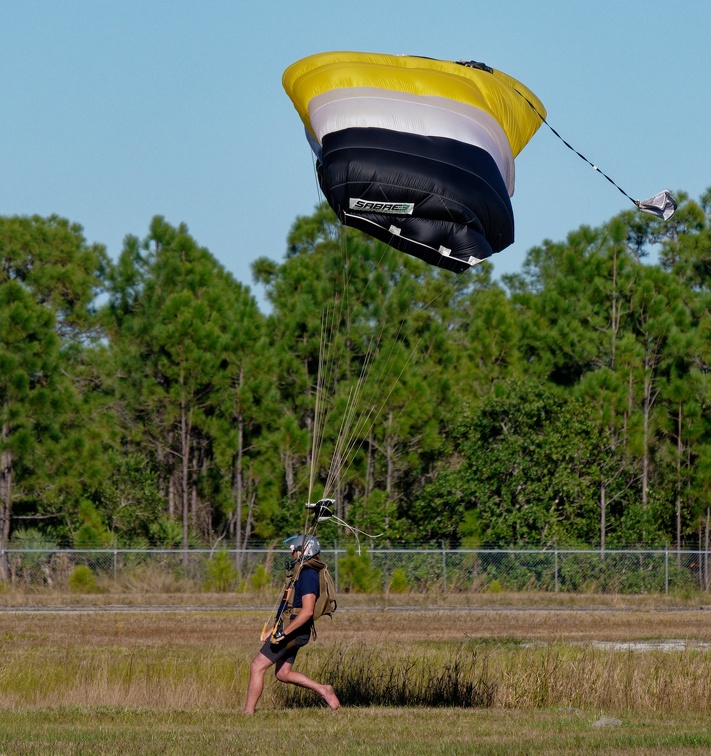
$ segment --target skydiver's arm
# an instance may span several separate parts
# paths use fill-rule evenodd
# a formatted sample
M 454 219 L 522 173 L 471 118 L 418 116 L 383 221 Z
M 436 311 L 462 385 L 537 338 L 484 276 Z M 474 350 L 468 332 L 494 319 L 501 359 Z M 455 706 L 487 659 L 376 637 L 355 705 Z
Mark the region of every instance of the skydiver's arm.
M 302 608 L 294 619 L 284 629 L 285 636 L 293 633 L 305 624 L 312 618 L 317 597 L 315 593 L 307 593 L 302 596 Z
M 263 642 L 267 640 L 272 634 L 276 626 L 277 622 L 274 622 L 271 626 L 267 627 L 267 623 L 266 622 L 262 633 L 259 639 Z M 283 613 L 287 602 L 284 597 L 281 602 L 277 611 L 276 617 L 281 621 L 283 617 Z

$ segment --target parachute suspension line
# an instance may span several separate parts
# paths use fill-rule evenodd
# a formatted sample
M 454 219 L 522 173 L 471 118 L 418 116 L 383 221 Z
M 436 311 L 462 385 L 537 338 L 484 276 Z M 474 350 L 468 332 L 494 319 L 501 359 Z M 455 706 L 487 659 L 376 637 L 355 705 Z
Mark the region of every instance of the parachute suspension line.
M 308 501 L 312 500 L 323 441 L 323 433 L 328 413 L 326 397 L 327 388 L 335 386 L 335 376 L 337 352 L 336 336 L 337 324 L 343 319 L 344 307 L 346 319 L 350 320 L 348 303 L 349 281 L 348 248 L 344 225 L 339 225 L 339 239 L 346 262 L 342 284 L 342 296 L 333 307 L 326 307 L 322 313 L 318 368 L 316 386 L 311 461 L 309 474 Z M 352 416 L 358 403 L 359 389 L 362 391 L 366 373 L 375 353 L 371 340 L 355 391 L 351 389 L 337 440 L 335 456 L 343 453 L 343 439 L 352 421 Z M 365 288 L 357 300 L 356 305 L 361 302 L 365 292 Z M 307 535 L 308 512 L 307 521 L 304 526 L 304 535 Z M 335 469 L 340 469 L 342 465 L 338 465 Z M 330 475 L 331 484 L 334 476 Z
M 349 390 L 337 437 L 324 491 L 324 496 L 328 496 L 333 489 L 342 472 L 350 467 L 349 459 L 364 423 L 364 417 L 357 418 L 357 413 L 372 365 L 387 324 L 383 321 L 379 334 L 370 338 L 355 386 Z M 350 276 L 346 273 L 343 284 L 344 290 L 344 305 L 347 311 L 346 318 L 349 323 L 351 309 L 346 302 L 349 292 Z M 347 262 L 343 269 L 348 269 L 348 247 L 345 226 L 341 226 L 341 237 L 342 253 Z M 352 308 L 357 307 L 363 300 L 367 290 L 371 283 L 372 276 L 368 276 L 365 284 Z M 382 262 L 386 254 L 386 249 L 384 246 L 378 264 Z M 373 410 L 370 410 L 365 417 L 366 422 Z M 403 324 L 401 321 L 398 337 Z M 379 390 L 379 385 L 375 388 Z
M 355 385 L 349 392 L 338 435 L 336 441 L 333 458 L 325 486 L 324 496 L 329 495 L 342 471 L 349 469 L 350 464 L 344 468 L 351 452 L 357 441 L 362 424 L 362 418 L 357 418 L 357 412 L 366 384 L 366 380 L 377 351 L 377 344 L 373 346 L 373 339 L 371 339 L 365 358 Z
M 418 339 L 380 404 L 372 401 L 368 410 L 358 416 L 358 411 L 377 352 L 388 324 L 384 318 L 378 333 L 370 337 L 360 370 L 354 386 L 349 390 L 324 488 L 323 497 L 327 497 L 333 490 L 337 481 L 350 467 L 354 460 L 354 450 L 363 434 L 370 432 L 385 408 L 389 399 L 418 349 L 422 340 Z M 349 263 L 348 239 L 345 225 L 339 225 L 339 240 L 345 265 L 343 269 L 342 296 L 335 307 L 326 309 L 322 316 L 313 436 L 308 501 L 312 501 L 327 412 L 325 397 L 326 389 L 335 384 L 335 368 L 337 347 L 335 336 L 338 324 L 343 318 L 350 323 L 351 315 L 364 298 L 374 276 L 369 275 L 362 290 L 354 302 L 350 302 L 351 267 Z M 378 397 L 390 374 L 390 368 L 395 358 L 395 351 L 406 320 L 402 318 L 382 371 L 382 376 L 373 388 L 373 395 Z M 455 289 L 456 284 L 464 273 L 460 273 L 428 302 L 422 303 L 414 312 L 422 311 L 440 297 Z M 334 521 L 351 531 L 357 540 L 357 533 L 373 537 L 356 529 L 334 516 Z M 380 257 L 376 264 L 378 268 L 388 250 L 384 245 Z M 308 512 L 303 534 L 308 535 Z M 319 186 L 319 198 L 323 197 Z
M 342 232 L 341 237 L 342 250 L 347 263 L 348 265 L 348 247 L 346 235 L 346 225 L 342 223 L 340 228 Z M 369 275 L 354 305 L 354 307 L 361 304 L 371 283 L 371 278 Z M 375 265 L 376 268 L 381 265 L 387 252 L 387 247 L 383 246 L 380 256 Z M 344 290 L 348 292 L 348 284 L 351 280 L 347 275 L 344 279 Z
M 385 322 L 377 339 L 371 339 L 364 363 L 355 389 L 350 392 L 347 406 L 336 443 L 336 452 L 328 475 L 324 496 L 328 496 L 337 478 L 348 470 L 353 461 L 353 451 L 363 433 L 370 432 L 381 415 L 389 399 L 421 344 L 421 337 L 415 343 L 402 367 L 379 406 L 373 404 L 368 411 L 364 413 L 354 421 L 354 417 L 376 352 L 383 335 L 385 327 Z M 399 328 L 383 368 L 383 378 L 377 381 L 372 394 L 379 395 L 389 373 L 389 368 L 394 359 L 395 346 L 405 324 L 404 317 L 400 322 Z M 418 312 L 427 308 L 440 297 L 455 290 L 456 284 L 468 271 L 459 274 L 428 301 L 421 304 L 414 312 Z
M 524 99 L 540 119 L 557 138 L 570 150 L 602 176 L 641 211 L 667 220 L 673 216 L 678 204 L 667 189 L 646 201 L 633 198 L 608 175 L 586 157 L 561 136 L 559 132 L 553 127 L 530 100 L 516 88 L 512 87 L 516 93 Z
M 355 388 L 350 388 L 346 400 L 345 410 L 342 414 L 325 486 L 323 496 L 328 496 L 337 479 L 334 475 L 334 470 L 340 469 L 339 461 L 343 452 L 342 441 L 351 420 L 352 415 L 357 405 L 358 390 L 363 373 L 361 369 L 361 375 L 358 380 Z M 339 225 L 339 240 L 344 261 L 341 288 L 342 296 L 339 300 L 339 316 L 336 322 L 344 322 L 350 327 L 351 313 L 363 298 L 363 291 L 354 305 L 350 301 L 350 282 L 351 270 L 345 226 Z M 335 396 L 335 379 L 333 384 Z M 334 324 L 334 334 L 336 333 L 335 322 Z M 335 342 L 335 336 L 332 342 L 332 347 Z
M 313 491 L 323 443 L 325 425 L 328 415 L 327 390 L 336 385 L 336 358 L 337 346 L 335 342 L 336 327 L 341 317 L 340 309 L 344 303 L 340 302 L 338 307 L 327 307 L 322 314 L 321 333 L 319 352 L 319 362 L 317 376 L 315 410 L 315 419 L 313 433 L 313 447 L 310 472 L 309 497 L 307 501 L 312 501 Z
M 377 409 L 373 407 L 366 413 L 360 417 L 348 442 L 346 454 L 344 456 L 344 464 L 349 458 L 353 449 L 357 443 L 360 436 L 366 431 L 370 431 L 380 416 L 395 388 L 409 364 L 416 351 L 419 346 L 421 340 L 419 339 L 408 356 L 406 361 L 396 378 L 393 381 L 388 392 Z M 353 462 L 351 458 L 348 467 Z
M 375 410 L 374 406 L 360 417 L 356 417 L 357 411 L 369 373 L 387 324 L 384 320 L 377 338 L 371 337 L 355 387 L 350 391 L 335 447 L 334 458 L 328 475 L 324 496 L 328 495 L 340 475 L 352 465 L 352 452 L 364 430 L 370 430 L 376 421 L 380 411 L 377 412 L 370 423 L 368 421 Z M 420 342 L 417 343 L 411 352 L 405 365 L 394 382 L 387 396 L 390 396 Z M 393 344 L 382 374 L 387 375 L 389 366 L 393 358 L 394 348 Z M 379 395 L 385 377 L 374 386 L 374 393 Z M 400 323 L 395 339 L 396 344 L 404 324 L 404 318 Z M 362 301 L 364 291 L 358 300 Z M 388 401 L 386 396 L 382 406 Z
M 330 493 L 343 468 L 345 462 L 352 447 L 352 438 L 358 434 L 353 429 L 354 422 L 369 372 L 373 362 L 382 333 L 376 340 L 372 336 L 369 342 L 361 368 L 354 387 L 349 390 L 335 445 L 334 452 L 325 487 L 324 497 Z
M 364 432 L 371 430 L 380 416 L 394 390 L 418 349 L 423 339 L 419 338 L 411 350 L 403 366 L 396 377 L 391 383 L 389 391 L 383 399 L 379 407 L 373 406 L 365 413 L 358 418 L 351 431 L 353 421 L 352 416 L 361 394 L 363 386 L 374 356 L 374 350 L 372 343 L 361 373 L 353 401 L 349 401 L 349 415 L 348 422 L 342 424 L 342 431 L 339 435 L 337 442 L 338 448 L 345 450 L 337 455 L 339 461 L 336 468 L 331 469 L 325 490 L 330 491 L 336 477 L 349 468 L 352 463 L 352 454 L 353 449 Z M 399 328 L 383 369 L 383 375 L 388 375 L 389 367 L 394 359 L 394 349 L 405 323 L 404 317 L 400 323 Z M 414 312 L 420 311 L 428 307 L 437 299 L 448 291 L 454 290 L 455 284 L 450 283 L 428 301 L 421 304 Z M 386 379 L 384 378 L 377 382 L 375 393 L 379 393 Z M 382 336 L 382 330 L 375 346 L 376 350 Z M 463 276 L 464 272 L 457 275 L 455 282 Z
M 377 415 L 369 422 L 375 411 L 375 407 L 372 402 L 367 411 L 359 415 L 357 413 L 377 351 L 382 336 L 382 332 L 377 340 L 371 339 L 360 374 L 355 387 L 350 396 L 346 415 L 337 442 L 338 452 L 336 456 L 336 463 L 330 471 L 327 486 L 328 490 L 342 473 L 348 470 L 352 461 L 352 453 L 360 437 L 364 431 L 371 429 L 377 419 Z M 374 395 L 379 395 L 384 379 L 378 380 L 372 390 Z M 387 367 L 392 359 L 389 355 L 383 372 L 387 374 Z M 400 374 L 395 382 L 402 376 Z
M 312 450 L 309 476 L 308 501 L 312 500 L 315 479 L 323 441 L 323 432 L 327 415 L 324 396 L 325 386 L 330 384 L 335 372 L 335 357 L 332 353 L 335 349 L 329 349 L 327 343 L 333 345 L 333 337 L 340 314 L 340 306 L 345 306 L 341 300 L 338 308 L 326 307 L 321 316 L 321 328 L 314 414 L 314 425 L 312 439 Z M 318 178 L 316 154 L 311 153 L 317 200 L 317 206 L 325 199 Z M 347 254 L 347 246 L 344 242 L 343 227 L 339 225 L 339 239 L 343 252 Z M 347 294 L 347 286 L 345 281 L 342 290 Z M 306 535 L 306 524 L 303 533 Z
M 324 398 L 324 384 L 328 383 L 328 376 L 332 375 L 333 361 L 328 354 L 327 343 L 331 340 L 329 336 L 334 330 L 335 316 L 335 308 L 328 307 L 321 313 L 321 329 L 319 345 L 319 357 L 316 382 L 316 391 L 314 407 L 314 419 L 312 433 L 312 439 L 311 460 L 309 474 L 308 496 L 307 501 L 312 502 L 313 493 L 323 440 L 323 433 L 327 416 Z M 315 514 L 309 529 L 309 516 L 311 512 L 307 506 L 304 521 L 302 547 L 298 561 L 299 573 L 305 560 L 307 535 L 314 535 L 319 519 Z M 274 627 L 276 632 L 281 616 L 277 615 Z M 330 319 L 333 311 L 333 320 Z M 295 568 L 292 564 L 292 573 Z
M 337 324 L 343 320 L 350 321 L 348 263 L 348 248 L 343 225 L 341 228 L 341 236 L 340 241 L 346 262 L 342 287 L 343 295 L 336 308 L 328 308 L 322 319 L 322 335 L 319 359 L 319 374 L 325 373 L 331 378 L 320 378 L 317 383 L 317 389 L 319 443 L 315 445 L 312 457 L 311 480 L 309 491 L 309 501 L 311 501 L 314 481 L 322 444 L 326 416 L 325 395 L 327 387 L 335 386 L 335 375 L 337 346 L 336 342 Z M 355 386 L 349 390 L 345 409 L 342 416 L 323 497 L 330 492 L 343 465 L 344 451 L 348 446 L 343 442 L 348 436 L 358 406 L 369 368 L 372 363 L 376 351 L 372 337 Z M 363 299 L 364 291 L 358 298 L 356 305 Z M 328 312 L 334 313 L 329 323 Z
M 314 422 L 312 434 L 312 447 L 310 471 L 309 476 L 308 501 L 311 501 L 315 482 L 315 477 L 323 439 L 323 432 L 326 416 L 324 404 L 324 372 L 329 373 L 329 363 L 326 357 L 326 343 L 329 330 L 328 324 L 330 307 L 321 316 L 321 330 L 319 348 L 319 360 L 317 374 L 314 413 Z
M 348 452 L 343 456 L 346 460 L 357 442 L 358 437 L 362 436 L 365 431 L 370 431 L 379 418 L 395 388 L 421 344 L 423 338 L 418 338 L 396 378 L 392 382 L 389 390 L 377 410 L 373 407 L 361 417 L 355 427 L 347 448 Z M 441 296 L 447 292 L 454 290 L 454 283 L 450 283 L 430 300 L 420 305 L 414 312 L 418 312 L 428 307 Z M 385 363 L 384 375 L 388 373 L 387 369 L 394 358 L 394 345 Z M 395 338 L 396 343 L 404 325 L 403 318 Z M 456 275 L 455 282 L 459 280 L 467 271 Z M 385 379 L 377 384 L 378 392 Z
M 315 154 L 311 152 L 313 172 L 314 179 L 315 183 L 316 195 L 316 204 L 319 205 L 325 198 L 320 185 L 318 177 L 317 164 L 317 160 Z

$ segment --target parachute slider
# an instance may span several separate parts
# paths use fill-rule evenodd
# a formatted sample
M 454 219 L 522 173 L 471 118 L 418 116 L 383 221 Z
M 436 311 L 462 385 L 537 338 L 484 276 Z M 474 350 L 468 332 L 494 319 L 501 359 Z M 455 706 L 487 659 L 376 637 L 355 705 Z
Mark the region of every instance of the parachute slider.
M 305 505 L 307 509 L 314 511 L 316 522 L 324 521 L 332 518 L 333 514 L 330 508 L 335 504 L 335 500 L 326 498 L 324 498 L 315 503 L 308 503 Z
M 315 503 L 308 503 L 305 505 L 307 509 L 315 509 L 319 507 L 329 507 L 335 504 L 335 499 L 325 498 L 320 500 Z

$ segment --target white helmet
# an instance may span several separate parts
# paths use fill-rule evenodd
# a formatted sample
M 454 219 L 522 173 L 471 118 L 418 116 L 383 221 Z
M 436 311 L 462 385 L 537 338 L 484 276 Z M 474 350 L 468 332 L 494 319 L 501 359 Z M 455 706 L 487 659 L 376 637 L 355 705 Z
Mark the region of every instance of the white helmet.
M 318 555 L 321 549 L 318 541 L 315 536 L 309 535 L 295 535 L 284 540 L 284 544 L 289 547 L 292 553 L 297 550 L 302 552 L 303 559 L 307 560 Z M 302 551 L 302 545 L 304 546 Z

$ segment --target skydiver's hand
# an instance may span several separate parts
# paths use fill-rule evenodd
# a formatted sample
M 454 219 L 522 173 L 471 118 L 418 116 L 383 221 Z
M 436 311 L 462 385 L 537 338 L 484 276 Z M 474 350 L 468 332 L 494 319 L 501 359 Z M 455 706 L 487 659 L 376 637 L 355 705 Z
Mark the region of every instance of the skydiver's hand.
M 284 640 L 285 636 L 284 629 L 281 623 L 272 637 L 272 643 L 277 644 Z

